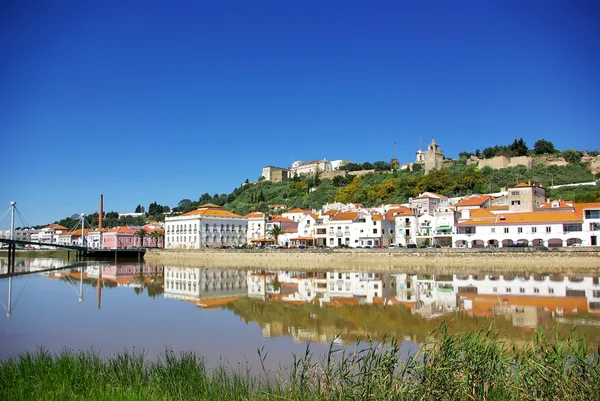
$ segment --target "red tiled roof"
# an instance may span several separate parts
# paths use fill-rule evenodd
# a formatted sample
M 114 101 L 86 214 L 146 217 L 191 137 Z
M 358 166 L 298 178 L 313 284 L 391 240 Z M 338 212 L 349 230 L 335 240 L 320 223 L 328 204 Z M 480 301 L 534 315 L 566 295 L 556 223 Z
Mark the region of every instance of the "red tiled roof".
M 575 203 L 574 205 L 575 213 L 579 216 L 583 218 L 584 214 L 584 211 L 588 209 L 600 209 L 600 202 L 595 202 L 593 203 Z
M 336 214 L 331 218 L 331 221 L 347 221 L 345 220 L 351 221 L 355 220 L 359 215 L 359 213 L 357 212 L 340 212 Z
M 285 213 L 284 214 L 301 213 L 305 214 L 310 213 L 309 211 L 299 208 L 295 208 L 295 209 L 288 211 Z
M 281 216 L 277 216 L 270 220 L 270 222 L 279 222 L 290 223 L 294 223 L 294 221 L 290 219 Z
M 258 212 L 253 212 L 243 216 L 248 219 L 255 218 L 263 218 L 263 220 L 265 216 L 264 213 Z
M 466 199 L 463 199 L 452 206 L 459 207 L 476 206 L 480 206 L 486 202 L 492 199 L 492 197 L 488 195 L 482 196 L 480 195 L 476 195 Z
M 57 224 L 52 224 L 44 228 L 47 229 L 63 230 L 67 230 L 69 229 L 61 225 Z
M 242 218 L 242 216 L 236 214 L 228 211 L 218 206 L 210 204 L 206 204 L 193 211 L 180 215 L 183 216 L 201 215 L 204 216 L 225 217 Z
M 294 233 L 298 232 L 298 228 L 296 227 L 292 227 L 288 228 L 285 228 L 281 231 L 284 233 Z
M 401 216 L 406 216 L 408 217 L 413 215 L 413 213 L 410 208 L 402 207 L 396 207 L 398 208 L 389 209 L 386 213 L 386 218 L 389 220 L 394 220 L 394 215 Z
M 573 209 L 573 202 L 571 201 L 552 201 L 550 202 L 545 202 L 540 204 L 539 209 Z M 556 206 L 552 207 L 554 203 Z

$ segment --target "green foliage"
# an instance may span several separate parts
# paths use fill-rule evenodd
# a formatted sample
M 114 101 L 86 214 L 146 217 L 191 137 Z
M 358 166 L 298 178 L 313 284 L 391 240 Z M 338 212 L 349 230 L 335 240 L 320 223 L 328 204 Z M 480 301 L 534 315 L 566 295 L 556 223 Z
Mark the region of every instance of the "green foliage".
M 568 163 L 573 164 L 579 163 L 581 162 L 582 154 L 581 152 L 571 149 L 567 149 L 562 152 L 562 156 Z
M 258 372 L 222 366 L 212 369 L 207 368 L 203 358 L 192 352 L 175 352 L 167 350 L 156 358 L 146 357 L 144 353 L 127 352 L 105 357 L 93 351 L 64 351 L 54 355 L 41 348 L 32 353 L 27 352 L 0 362 L 0 399 L 93 400 L 315 400 L 486 400 L 490 401 L 519 400 L 596 400 L 600 391 L 600 352 L 597 348 L 590 351 L 586 342 L 572 333 L 567 339 L 556 339 L 539 329 L 522 345 L 510 344 L 492 329 L 452 334 L 444 323 L 434 330 L 414 353 L 406 355 L 400 341 L 393 337 L 385 337 L 381 343 L 370 338 L 356 340 L 353 351 L 347 352 L 332 341 L 325 355 L 313 355 L 309 344 L 302 355 L 294 355 L 290 367 L 276 372 L 266 371 L 265 364 L 268 354 L 264 347 L 257 350 L 260 364 Z
M 593 202 L 600 202 L 600 185 L 587 185 L 585 186 L 569 187 L 565 187 L 554 189 L 549 189 L 547 192 L 547 197 L 554 199 L 560 199 L 573 201 L 578 203 Z
M 528 148 L 526 144 L 522 138 L 518 139 L 515 139 L 513 143 L 507 146 L 503 145 L 496 145 L 493 147 L 488 147 L 484 149 L 481 155 L 485 158 L 491 158 L 497 156 L 505 156 L 509 157 L 520 156 L 524 156 L 528 154 Z
M 271 228 L 267 231 L 267 234 L 275 240 L 275 245 L 276 243 L 277 245 L 279 236 L 283 233 L 283 230 L 279 224 L 273 224 Z
M 534 145 L 534 153 L 537 154 L 551 154 L 556 152 L 556 150 L 553 143 L 544 139 L 539 139 L 541 140 L 536 141 Z

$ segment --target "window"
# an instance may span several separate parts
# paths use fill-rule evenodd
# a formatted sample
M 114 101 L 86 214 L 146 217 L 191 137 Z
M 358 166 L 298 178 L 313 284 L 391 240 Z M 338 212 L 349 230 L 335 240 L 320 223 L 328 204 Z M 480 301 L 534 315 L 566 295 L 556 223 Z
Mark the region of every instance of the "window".
M 539 294 L 539 288 L 534 288 L 534 293 Z
M 520 205 L 520 201 L 516 200 L 518 201 L 511 201 L 511 205 L 514 206 L 518 206 Z
M 519 234 L 523 233 L 523 228 L 522 227 L 518 227 L 518 232 Z
M 375 226 L 376 225 L 376 221 L 373 221 L 373 225 Z
M 511 191 L 511 195 L 514 196 L 519 196 L 519 191 Z
M 551 227 L 550 226 L 546 226 L 546 233 L 551 233 Z
M 377 229 L 373 229 L 373 234 L 377 234 L 378 230 Z
M 495 233 L 495 228 L 491 228 L 491 233 Z
M 537 227 L 532 227 L 532 233 L 537 233 Z
M 520 289 L 520 293 L 524 294 L 525 292 L 525 288 L 521 287 Z
M 497 287 L 493 287 L 493 292 L 496 293 L 497 293 Z
M 509 233 L 509 228 L 507 227 L 504 228 L 504 233 Z
M 549 288 L 548 293 L 550 294 L 554 294 L 554 289 L 553 288 Z
M 511 293 L 512 291 L 512 289 L 510 287 L 506 287 L 506 291 L 507 293 Z

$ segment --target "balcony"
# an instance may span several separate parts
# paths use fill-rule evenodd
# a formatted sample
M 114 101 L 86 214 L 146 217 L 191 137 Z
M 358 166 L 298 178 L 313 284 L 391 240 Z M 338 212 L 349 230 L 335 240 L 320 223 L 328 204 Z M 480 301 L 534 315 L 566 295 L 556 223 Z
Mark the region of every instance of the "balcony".
M 340 231 L 341 232 L 336 232 L 336 237 L 342 237 L 343 235 L 344 234 Z

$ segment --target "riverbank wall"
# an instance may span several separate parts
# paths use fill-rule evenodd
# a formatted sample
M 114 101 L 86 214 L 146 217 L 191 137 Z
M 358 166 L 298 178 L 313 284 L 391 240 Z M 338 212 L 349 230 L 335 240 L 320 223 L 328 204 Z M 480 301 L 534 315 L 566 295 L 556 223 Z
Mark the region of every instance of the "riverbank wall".
M 600 249 L 593 248 L 572 250 L 568 249 L 548 250 L 506 248 L 508 249 L 392 249 L 301 249 L 245 250 L 230 249 L 176 250 L 149 249 L 144 258 L 148 264 L 171 264 L 179 266 L 196 266 L 247 269 L 286 269 L 320 271 L 335 269 L 356 271 L 363 270 L 430 271 L 501 272 L 578 273 L 600 274 Z

